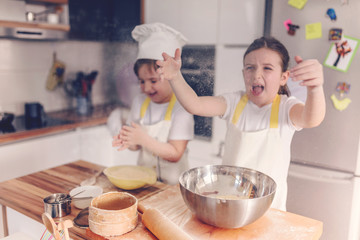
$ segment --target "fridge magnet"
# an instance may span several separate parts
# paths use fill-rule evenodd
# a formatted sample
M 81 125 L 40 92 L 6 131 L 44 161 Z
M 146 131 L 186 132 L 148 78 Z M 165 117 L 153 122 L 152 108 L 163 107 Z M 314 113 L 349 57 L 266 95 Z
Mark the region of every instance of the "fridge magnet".
M 336 21 L 336 17 L 337 19 L 335 11 L 333 8 L 329 8 L 326 13 L 326 14 L 331 20 L 332 21 Z
M 333 94 L 331 95 L 331 99 L 335 108 L 340 111 L 342 111 L 346 109 L 351 102 L 351 100 L 350 99 L 346 97 L 344 99 L 344 95 L 349 93 L 350 89 L 350 84 L 349 84 L 345 82 L 338 82 L 336 87 L 336 91 L 340 94 L 340 99 L 337 98 L 335 94 Z
M 321 22 L 316 23 L 308 24 L 305 27 L 306 36 L 306 40 L 308 40 L 320 38 L 322 37 L 322 26 Z
M 307 2 L 307 0 L 289 0 L 288 3 L 291 6 L 296 8 L 300 10 L 304 7 Z
M 337 42 L 342 40 L 342 29 L 338 28 L 333 28 L 329 30 L 329 41 L 336 42 Z
M 348 84 L 345 82 L 338 82 L 336 89 L 337 92 L 339 92 L 341 98 L 342 97 L 344 96 L 344 94 L 348 94 L 350 90 L 350 84 Z
M 288 34 L 294 36 L 292 35 L 296 35 L 295 34 L 296 29 L 299 29 L 299 26 L 297 25 L 292 24 L 292 23 L 291 19 L 287 19 L 287 20 L 283 22 L 284 25 L 287 30 Z
M 351 102 L 352 101 L 348 98 L 347 97 L 339 100 L 335 95 L 336 94 L 332 94 L 331 97 L 331 99 L 335 108 L 340 111 L 342 111 L 346 109 Z
M 292 36 L 295 35 L 295 31 L 300 28 L 298 27 L 300 26 L 292 24 L 288 24 L 289 27 L 288 34 Z
M 291 19 L 288 19 L 283 22 L 283 23 L 287 31 L 289 31 L 289 27 L 290 29 L 289 25 L 293 24 L 292 23 Z
M 347 36 L 344 35 L 342 40 L 338 42 L 333 43 L 330 47 L 328 54 L 324 62 L 324 65 L 328 67 L 339 71 L 346 72 L 347 72 L 349 68 L 359 45 L 359 39 L 354 38 Z

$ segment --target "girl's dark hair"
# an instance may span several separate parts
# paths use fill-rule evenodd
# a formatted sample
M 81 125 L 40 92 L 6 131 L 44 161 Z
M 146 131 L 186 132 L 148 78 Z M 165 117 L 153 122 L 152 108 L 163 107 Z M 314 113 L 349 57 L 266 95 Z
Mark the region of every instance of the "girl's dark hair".
M 159 67 L 156 65 L 156 61 L 158 60 L 150 59 L 139 59 L 135 62 L 134 67 L 134 71 L 137 76 L 138 76 L 138 72 L 140 67 L 145 64 L 149 66 L 149 67 L 153 67 L 154 71 L 155 70 Z
M 286 48 L 281 42 L 276 39 L 272 37 L 260 37 L 262 38 L 255 39 L 247 49 L 244 55 L 243 60 L 250 52 L 263 48 L 267 48 L 274 51 L 278 53 L 282 61 L 282 71 L 284 72 L 288 70 L 289 64 L 289 56 L 288 52 Z M 279 94 L 283 94 L 289 96 L 290 96 L 290 91 L 287 85 L 285 84 L 284 86 L 280 86 L 278 93 Z

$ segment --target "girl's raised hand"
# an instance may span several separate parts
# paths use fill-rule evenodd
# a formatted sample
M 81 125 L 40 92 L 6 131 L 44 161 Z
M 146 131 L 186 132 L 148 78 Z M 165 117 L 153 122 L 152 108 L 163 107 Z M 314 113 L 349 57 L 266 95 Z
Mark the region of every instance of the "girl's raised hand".
M 162 55 L 164 59 L 163 61 L 159 60 L 155 63 L 160 67 L 155 71 L 160 74 L 160 79 L 162 80 L 166 80 L 170 81 L 174 79 L 179 73 L 180 75 L 181 61 L 181 52 L 179 48 L 175 50 L 175 56 L 174 58 L 170 56 L 166 53 L 163 53 Z
M 322 87 L 324 81 L 322 64 L 321 64 L 315 59 L 304 60 L 299 56 L 295 56 L 295 60 L 298 64 L 290 70 L 290 77 L 291 77 L 293 81 L 299 81 L 300 85 L 308 87 L 308 91 L 319 87 Z

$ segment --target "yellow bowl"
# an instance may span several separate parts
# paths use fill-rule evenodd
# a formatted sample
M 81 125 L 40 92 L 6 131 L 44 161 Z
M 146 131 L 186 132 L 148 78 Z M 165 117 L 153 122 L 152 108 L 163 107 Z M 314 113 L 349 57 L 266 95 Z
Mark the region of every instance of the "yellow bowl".
M 140 188 L 146 185 L 151 185 L 155 183 L 157 179 L 156 172 L 152 169 L 148 167 L 143 166 L 127 165 L 121 166 L 115 166 L 104 169 L 104 173 L 107 177 L 111 183 L 120 188 L 126 190 L 131 190 Z

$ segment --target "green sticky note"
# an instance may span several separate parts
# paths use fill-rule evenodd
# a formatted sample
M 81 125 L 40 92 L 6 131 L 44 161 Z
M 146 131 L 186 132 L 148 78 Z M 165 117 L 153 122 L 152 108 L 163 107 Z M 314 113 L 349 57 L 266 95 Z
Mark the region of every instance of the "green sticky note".
M 304 27 L 306 27 L 305 32 L 306 30 L 306 40 L 314 39 L 323 37 L 322 36 L 322 26 L 321 22 L 316 23 L 308 24 Z
M 304 7 L 307 2 L 307 0 L 289 0 L 288 3 L 291 6 L 296 8 L 300 10 Z

